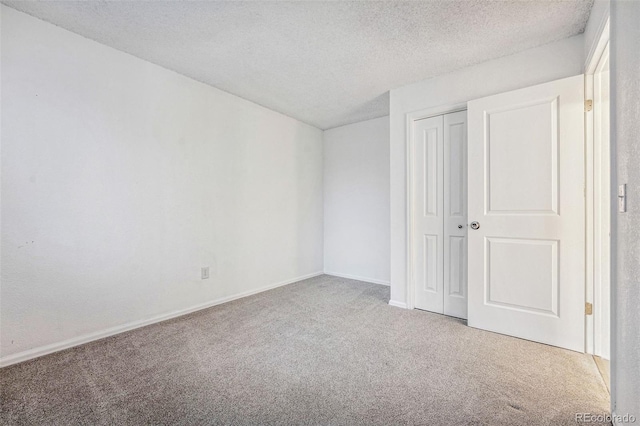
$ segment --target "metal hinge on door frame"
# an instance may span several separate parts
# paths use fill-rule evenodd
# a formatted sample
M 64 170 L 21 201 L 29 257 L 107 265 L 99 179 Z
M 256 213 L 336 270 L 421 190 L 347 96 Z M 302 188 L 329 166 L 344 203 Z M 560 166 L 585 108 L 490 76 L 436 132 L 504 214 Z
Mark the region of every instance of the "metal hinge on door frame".
M 586 302 L 585 305 L 585 315 L 592 315 L 593 313 L 593 307 L 592 303 Z
M 593 107 L 593 100 L 589 99 L 587 100 L 585 100 L 584 104 L 585 108 L 585 112 L 589 112 L 592 111 Z

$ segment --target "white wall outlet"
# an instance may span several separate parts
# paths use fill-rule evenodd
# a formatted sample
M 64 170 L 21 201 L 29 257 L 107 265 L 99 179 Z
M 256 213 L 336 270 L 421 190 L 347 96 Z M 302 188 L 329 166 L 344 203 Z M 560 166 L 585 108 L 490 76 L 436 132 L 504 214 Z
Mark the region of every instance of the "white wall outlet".
M 210 273 L 210 268 L 208 267 L 202 267 L 201 270 L 201 279 L 209 279 Z

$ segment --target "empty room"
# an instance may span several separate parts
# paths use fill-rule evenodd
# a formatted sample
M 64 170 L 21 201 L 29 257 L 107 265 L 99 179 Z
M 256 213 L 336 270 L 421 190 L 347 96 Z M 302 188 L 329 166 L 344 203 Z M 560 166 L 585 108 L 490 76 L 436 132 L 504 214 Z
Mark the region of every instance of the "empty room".
M 632 425 L 640 421 L 640 0 L 459 0 L 359 1 L 0 0 L 0 425 Z

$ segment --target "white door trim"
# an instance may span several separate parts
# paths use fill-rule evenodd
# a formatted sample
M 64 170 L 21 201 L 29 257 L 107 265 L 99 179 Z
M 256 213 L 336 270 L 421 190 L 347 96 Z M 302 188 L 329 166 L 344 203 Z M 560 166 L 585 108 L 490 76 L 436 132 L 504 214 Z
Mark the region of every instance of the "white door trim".
M 596 205 L 594 197 L 597 177 L 595 175 L 594 164 L 601 161 L 595 150 L 593 111 L 585 113 L 586 197 L 586 301 L 593 304 L 594 312 L 599 312 L 595 295 L 599 293 L 601 289 L 597 286 L 601 283 L 595 279 L 595 264 L 598 260 L 595 245 L 596 241 Z M 594 45 L 589 59 L 585 66 L 585 99 L 594 99 L 594 74 L 602 56 L 609 43 L 610 35 L 609 36 L 610 21 L 608 17 L 601 24 L 599 39 Z M 585 316 L 585 351 L 590 354 L 594 354 L 598 351 L 595 346 L 595 341 L 602 338 L 600 331 L 596 326 L 595 315 Z M 609 259 L 612 265 L 613 259 Z
M 604 51 L 606 46 L 609 42 L 610 36 L 610 19 L 607 15 L 607 18 L 603 20 L 599 29 L 599 34 L 597 42 L 593 45 L 591 50 L 590 55 L 585 65 L 585 73 L 588 75 L 593 75 L 595 71 L 601 56 Z
M 413 213 L 413 169 L 412 165 L 413 161 L 414 143 L 413 145 L 414 137 L 413 130 L 415 121 L 423 119 L 455 112 L 467 110 L 466 102 L 462 103 L 442 106 L 415 111 L 406 114 L 406 144 L 405 160 L 406 166 L 406 221 L 407 225 L 406 234 L 406 272 L 407 276 L 406 289 L 406 309 L 415 309 L 415 292 L 413 272 Z

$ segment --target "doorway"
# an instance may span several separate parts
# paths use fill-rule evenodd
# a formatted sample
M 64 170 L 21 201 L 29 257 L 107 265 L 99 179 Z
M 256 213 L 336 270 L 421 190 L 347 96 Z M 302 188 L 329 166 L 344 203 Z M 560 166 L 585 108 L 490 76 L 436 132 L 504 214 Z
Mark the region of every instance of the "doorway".
M 591 272 L 591 278 L 587 283 L 587 301 L 592 304 L 592 316 L 587 317 L 586 330 L 587 345 L 586 351 L 594 356 L 597 365 L 608 388 L 610 388 L 610 353 L 611 325 L 610 321 L 611 225 L 611 215 L 616 206 L 612 196 L 611 179 L 610 111 L 609 30 L 608 21 L 604 28 L 598 45 L 591 60 L 587 66 L 585 76 L 585 88 L 589 104 L 586 113 L 587 147 L 588 151 L 587 162 L 588 169 L 587 190 L 587 208 L 588 267 Z
M 470 224 L 462 223 L 468 270 L 458 269 L 468 281 L 464 295 L 468 301 L 468 318 L 471 326 L 587 353 L 594 353 L 595 327 L 608 330 L 608 289 L 594 292 L 594 224 L 599 223 L 602 243 L 597 252 L 600 257 L 608 253 L 608 218 L 601 214 L 594 221 L 593 184 L 593 146 L 585 146 L 585 138 L 594 137 L 585 118 L 585 75 L 568 78 L 468 102 L 469 135 L 465 170 L 468 192 L 464 209 Z M 447 233 L 445 222 L 450 211 L 445 198 L 448 192 L 445 153 L 450 141 L 446 141 L 445 114 L 429 111 L 407 114 L 408 218 L 408 306 L 448 314 L 445 310 L 445 271 L 449 265 L 445 262 Z M 608 111 L 605 89 L 608 85 L 604 59 L 599 74 L 600 99 L 595 111 Z M 606 190 L 609 170 L 606 156 L 598 156 L 603 186 Z M 599 274 L 606 286 L 609 264 L 598 261 Z M 608 116 L 598 120 L 600 133 L 607 136 Z M 607 353 L 608 336 L 600 332 L 601 354 Z M 609 202 L 606 193 L 598 195 L 601 210 L 606 210 Z M 598 150 L 608 153 L 608 141 L 602 139 Z

